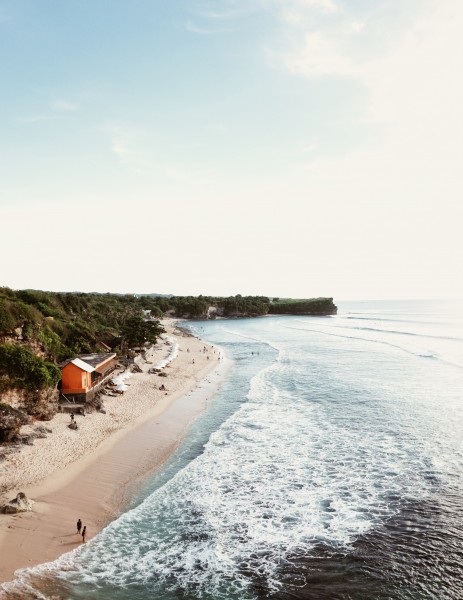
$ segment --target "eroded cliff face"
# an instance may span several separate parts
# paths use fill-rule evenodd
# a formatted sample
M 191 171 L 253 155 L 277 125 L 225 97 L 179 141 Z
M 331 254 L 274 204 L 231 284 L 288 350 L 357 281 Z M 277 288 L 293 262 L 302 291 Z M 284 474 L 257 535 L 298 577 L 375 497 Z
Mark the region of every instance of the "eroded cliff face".
M 49 420 L 58 412 L 58 405 L 59 391 L 55 388 L 35 389 L 8 387 L 12 384 L 3 385 L 0 377 L 0 407 L 4 407 L 0 414 L 0 441 L 9 441 L 17 435 L 20 427 L 32 418 L 39 420 Z M 38 341 L 25 338 L 23 328 L 19 326 L 9 333 L 0 337 L 0 343 L 13 344 L 27 348 L 40 358 L 47 358 L 44 348 Z M 8 372 L 2 376 L 8 381 Z M 8 407 L 13 409 L 9 412 Z
M 44 348 L 42 344 L 36 340 L 32 339 L 28 339 L 24 336 L 23 327 L 19 326 L 12 331 L 8 334 L 0 335 L 0 343 L 10 343 L 20 345 L 28 348 L 35 354 L 40 357 L 46 359 L 50 358 Z
M 0 402 L 8 405 L 22 412 L 39 420 L 49 420 L 58 412 L 58 405 L 59 391 L 56 389 L 30 390 L 13 388 L 0 393 Z
M 0 444 L 5 443 L 14 442 L 20 435 L 21 427 L 33 419 L 49 421 L 58 411 L 58 399 L 59 393 L 57 389 L 34 390 L 14 389 L 10 389 L 0 393 Z
M 29 421 L 29 417 L 22 411 L 16 409 L 4 403 L 0 403 L 0 443 L 4 443 L 12 441 L 19 435 L 20 428 Z

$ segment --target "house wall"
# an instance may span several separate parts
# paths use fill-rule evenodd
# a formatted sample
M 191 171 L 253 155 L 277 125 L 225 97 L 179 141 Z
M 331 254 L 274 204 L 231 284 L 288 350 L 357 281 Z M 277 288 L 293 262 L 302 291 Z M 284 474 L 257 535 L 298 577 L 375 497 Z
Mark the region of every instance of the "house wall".
M 69 393 L 85 393 L 91 386 L 91 374 L 84 371 L 72 363 L 70 363 L 62 369 L 62 391 L 64 394 Z

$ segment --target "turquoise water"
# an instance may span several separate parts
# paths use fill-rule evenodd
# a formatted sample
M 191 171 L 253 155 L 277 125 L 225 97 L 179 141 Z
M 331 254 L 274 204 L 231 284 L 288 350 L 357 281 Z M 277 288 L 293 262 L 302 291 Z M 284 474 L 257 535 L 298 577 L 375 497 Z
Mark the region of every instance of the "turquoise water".
M 182 447 L 145 487 L 134 506 L 90 542 L 49 565 L 23 572 L 9 597 L 17 597 L 121 599 L 312 599 L 461 599 L 463 595 L 463 307 L 460 303 L 391 302 L 343 304 L 335 318 L 277 317 L 249 320 L 190 323 L 193 332 L 224 348 L 235 363 L 229 378 L 206 413 L 196 421 Z

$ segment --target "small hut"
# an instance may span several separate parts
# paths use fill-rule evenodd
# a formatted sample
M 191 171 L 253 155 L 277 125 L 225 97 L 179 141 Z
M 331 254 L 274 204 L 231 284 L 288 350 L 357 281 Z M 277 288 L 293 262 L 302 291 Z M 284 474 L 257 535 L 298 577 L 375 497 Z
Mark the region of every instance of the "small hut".
M 96 353 L 94 354 L 83 354 L 64 362 L 60 365 L 62 374 L 61 389 L 62 400 L 75 403 L 86 404 L 93 400 L 96 391 L 108 380 L 115 368 L 116 364 L 116 353 Z

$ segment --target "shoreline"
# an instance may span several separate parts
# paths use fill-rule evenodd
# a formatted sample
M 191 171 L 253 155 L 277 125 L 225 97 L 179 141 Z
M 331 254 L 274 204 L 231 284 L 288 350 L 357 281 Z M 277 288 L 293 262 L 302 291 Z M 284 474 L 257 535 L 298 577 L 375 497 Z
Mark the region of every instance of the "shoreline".
M 74 526 L 78 518 L 87 526 L 88 541 L 129 506 L 142 483 L 172 455 L 183 440 L 192 422 L 203 412 L 221 384 L 230 365 L 230 361 L 218 360 L 218 350 L 200 339 L 190 335 L 170 321 L 164 324 L 167 336 L 175 337 L 179 347 L 178 356 L 164 370 L 169 374 L 165 379 L 147 373 L 152 363 L 144 364 L 142 373 L 135 373 L 128 380 L 129 389 L 119 398 L 104 398 L 106 414 L 92 413 L 79 420 L 79 432 L 72 432 L 68 427 L 68 415 L 60 413 L 48 423 L 54 430 L 45 440 L 38 439 L 32 447 L 25 447 L 2 462 L 2 483 L 14 480 L 18 482 L 8 493 L 10 500 L 21 490 L 35 502 L 32 511 L 10 515 L 0 515 L 0 584 L 12 581 L 16 570 L 34 566 L 53 560 L 83 543 Z M 86 432 L 81 446 L 75 451 L 81 455 L 56 469 L 56 462 L 69 437 L 76 446 L 81 430 Z M 166 354 L 166 346 L 160 343 L 156 358 Z M 29 459 L 33 462 L 29 470 L 20 468 Z M 168 392 L 159 392 L 159 383 L 165 383 Z M 37 476 L 35 481 L 30 481 L 34 467 Z M 46 476 L 40 476 L 49 468 Z

